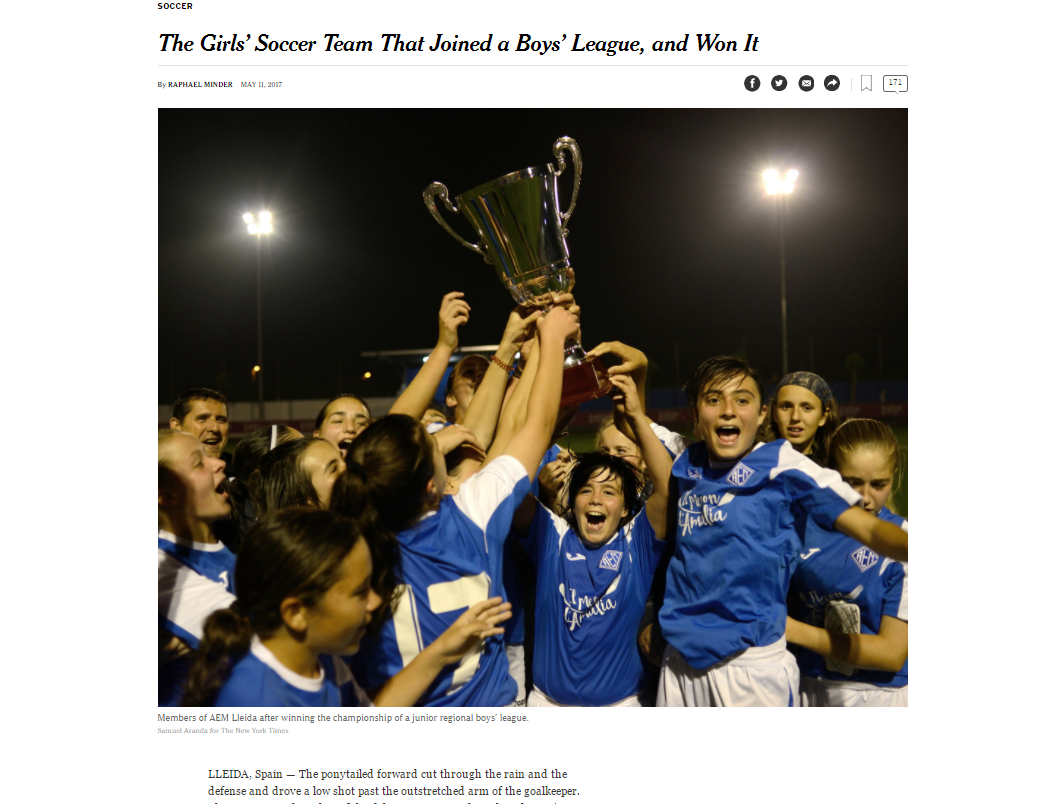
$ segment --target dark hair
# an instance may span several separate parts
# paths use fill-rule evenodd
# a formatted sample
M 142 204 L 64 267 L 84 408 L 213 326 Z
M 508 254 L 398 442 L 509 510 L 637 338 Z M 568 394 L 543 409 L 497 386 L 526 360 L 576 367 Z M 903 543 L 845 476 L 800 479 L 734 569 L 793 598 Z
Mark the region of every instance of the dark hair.
M 490 360 L 484 356 L 476 353 L 471 353 L 464 356 L 455 364 L 447 379 L 445 395 L 447 399 L 452 394 L 454 382 L 457 375 L 458 368 L 466 361 L 473 358 L 477 358 L 483 360 L 489 368 Z M 455 423 L 456 411 L 456 406 L 449 407 L 448 402 L 444 405 L 444 412 L 447 418 L 450 422 Z
M 292 436 L 291 431 L 295 429 L 285 425 L 266 425 L 257 429 L 240 440 L 234 450 L 232 462 L 233 476 L 239 481 L 245 484 L 249 481 L 252 474 L 259 466 L 262 459 L 271 451 L 272 431 L 273 426 L 277 427 L 277 438 L 275 448 L 285 443 L 302 438 L 301 432 Z
M 262 460 L 270 451 L 273 426 L 277 428 L 277 447 L 285 443 L 302 438 L 301 434 L 292 435 L 293 428 L 283 425 L 266 425 L 254 431 L 240 440 L 236 446 L 230 466 L 233 474 L 229 487 L 237 533 L 240 538 L 247 533 L 256 520 L 256 509 L 252 494 L 252 479 Z
M 902 454 L 898 441 L 892 428 L 880 421 L 863 418 L 853 418 L 843 422 L 829 440 L 826 446 L 828 467 L 836 470 L 841 463 L 860 450 L 869 450 L 879 452 L 892 462 L 894 481 L 887 503 L 888 508 L 894 511 L 894 494 L 898 489 L 902 479 Z
M 220 402 L 228 409 L 228 400 L 223 394 L 208 388 L 194 388 L 186 391 L 175 400 L 173 407 L 172 417 L 182 422 L 191 411 L 193 402 L 197 400 L 214 400 Z
M 361 397 L 352 393 L 340 393 L 328 400 L 317 415 L 314 424 L 314 431 L 320 431 L 324 421 L 328 407 L 334 402 L 343 398 L 351 398 L 360 402 L 365 408 L 370 418 L 372 416 L 370 408 L 367 402 Z
M 433 440 L 419 421 L 403 414 L 390 414 L 371 423 L 354 442 L 347 454 L 347 470 L 337 478 L 331 496 L 331 509 L 354 519 L 368 539 L 374 561 L 373 586 L 385 604 L 391 604 L 400 576 L 400 556 L 397 534 L 413 525 L 427 510 L 426 486 L 434 476 Z M 382 622 L 383 617 L 374 620 L 374 626 Z
M 828 401 L 822 400 L 818 397 L 823 406 L 825 421 L 817 430 L 811 444 L 811 451 L 806 455 L 820 466 L 825 466 L 827 461 L 827 444 L 841 423 L 838 407 L 834 397 Z M 777 399 L 783 386 L 779 386 L 777 393 L 769 401 L 767 415 L 759 429 L 758 440 L 768 442 L 784 438 L 775 420 L 775 415 L 777 408 Z
M 188 706 L 211 705 L 237 662 L 248 652 L 253 634 L 266 638 L 283 626 L 280 607 L 285 598 L 295 597 L 308 607 L 313 607 L 338 579 L 342 563 L 362 536 L 354 522 L 333 512 L 316 509 L 290 509 L 267 515 L 249 532 L 236 562 L 234 583 L 239 597 L 233 607 L 214 612 L 205 620 L 202 640 L 190 672 L 182 704 Z
M 566 504 L 561 511 L 562 515 L 578 533 L 578 523 L 574 512 L 576 498 L 579 490 L 592 478 L 600 472 L 606 472 L 605 481 L 618 477 L 623 497 L 623 504 L 627 511 L 627 515 L 619 524 L 620 528 L 633 518 L 641 506 L 640 499 L 644 488 L 645 480 L 643 474 L 624 459 L 615 456 L 597 452 L 579 453 L 568 479 L 568 498 Z
M 250 493 L 259 516 L 285 508 L 300 506 L 320 507 L 320 500 L 310 479 L 302 468 L 304 453 L 316 442 L 331 443 L 319 438 L 303 438 L 292 440 L 278 446 L 266 454 L 249 480 Z
M 729 356 L 717 356 L 702 362 L 684 386 L 689 405 L 695 412 L 701 395 L 709 390 L 717 388 L 731 381 L 746 378 L 752 379 L 756 386 L 761 402 L 765 399 L 764 388 L 758 373 L 746 362 L 740 358 Z

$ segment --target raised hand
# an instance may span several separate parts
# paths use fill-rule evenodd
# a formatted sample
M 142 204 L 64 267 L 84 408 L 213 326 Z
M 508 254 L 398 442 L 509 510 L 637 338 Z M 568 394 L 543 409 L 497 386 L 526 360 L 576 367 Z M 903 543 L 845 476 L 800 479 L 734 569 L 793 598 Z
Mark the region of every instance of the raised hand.
M 617 374 L 610 377 L 613 386 L 611 396 L 616 413 L 632 420 L 644 414 L 640 401 L 636 384 L 630 376 L 625 374 Z
M 620 359 L 621 363 L 608 369 L 609 378 L 618 374 L 633 375 L 646 371 L 648 367 L 648 360 L 646 355 L 638 349 L 617 341 L 601 343 L 588 352 L 587 356 L 594 356 L 601 357 L 610 354 Z
M 558 514 L 562 506 L 562 492 L 575 462 L 574 456 L 568 451 L 562 451 L 557 459 L 545 465 L 538 474 L 539 488 L 538 496 L 542 503 Z
M 544 336 L 558 336 L 564 341 L 573 337 L 579 328 L 578 319 L 569 311 L 562 307 L 554 307 L 538 319 L 537 326 L 539 333 Z
M 439 314 L 439 343 L 453 350 L 458 346 L 458 328 L 469 321 L 470 305 L 463 300 L 464 292 L 452 292 L 444 295 Z
M 502 345 L 512 345 L 518 352 L 524 342 L 532 332 L 531 328 L 542 315 L 542 311 L 523 307 L 517 307 L 510 314 L 501 341 Z

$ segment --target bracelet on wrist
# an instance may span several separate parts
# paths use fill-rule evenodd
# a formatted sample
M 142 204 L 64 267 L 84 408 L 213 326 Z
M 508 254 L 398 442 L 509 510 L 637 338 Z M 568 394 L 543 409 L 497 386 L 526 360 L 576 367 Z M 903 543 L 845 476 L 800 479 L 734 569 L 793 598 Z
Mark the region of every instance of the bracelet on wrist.
M 514 371 L 514 366 L 504 363 L 496 354 L 491 356 L 490 360 L 495 364 L 501 368 L 507 373 Z

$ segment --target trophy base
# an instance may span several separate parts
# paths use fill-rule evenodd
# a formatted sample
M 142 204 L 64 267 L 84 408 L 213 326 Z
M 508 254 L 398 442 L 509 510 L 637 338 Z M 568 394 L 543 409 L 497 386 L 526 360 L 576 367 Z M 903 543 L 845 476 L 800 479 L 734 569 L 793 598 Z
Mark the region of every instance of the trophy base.
M 612 387 L 607 375 L 607 371 L 598 356 L 593 358 L 565 366 L 563 373 L 563 382 L 560 406 L 565 407 L 596 399 L 610 392 Z

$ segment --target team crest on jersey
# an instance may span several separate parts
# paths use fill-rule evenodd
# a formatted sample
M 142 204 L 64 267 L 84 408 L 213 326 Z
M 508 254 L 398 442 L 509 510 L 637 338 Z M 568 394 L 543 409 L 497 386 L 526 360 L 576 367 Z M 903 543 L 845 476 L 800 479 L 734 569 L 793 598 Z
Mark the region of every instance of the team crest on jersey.
M 739 486 L 744 486 L 750 478 L 756 472 L 742 463 L 738 463 L 727 477 L 726 480 L 732 484 Z
M 699 470 L 693 469 L 686 469 L 688 477 L 695 479 L 702 479 L 702 475 Z
M 864 545 L 851 554 L 854 561 L 863 573 L 864 572 L 878 563 L 879 559 L 879 555 Z
M 611 570 L 617 570 L 621 567 L 622 552 L 615 550 L 608 550 L 603 555 L 599 567 Z

